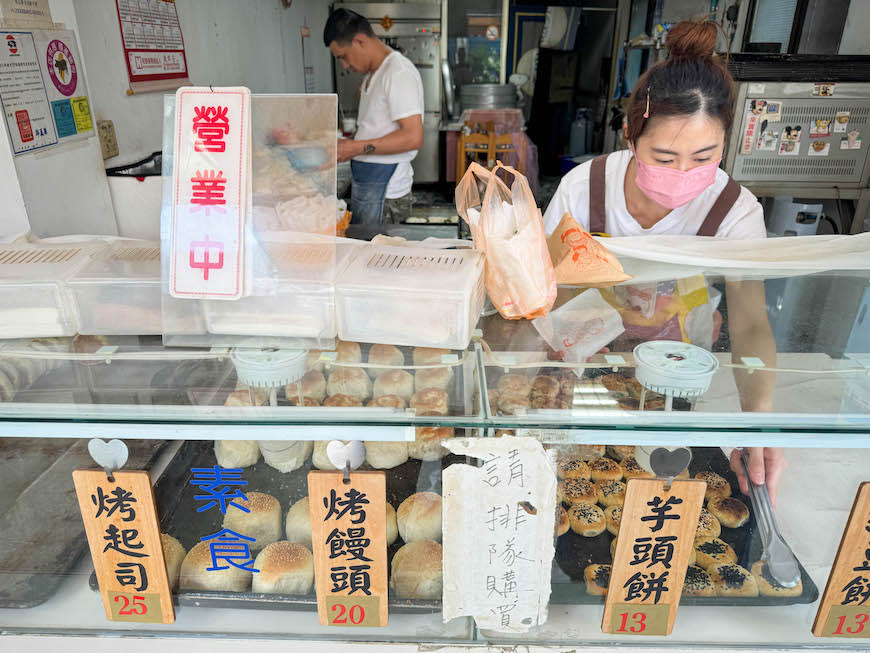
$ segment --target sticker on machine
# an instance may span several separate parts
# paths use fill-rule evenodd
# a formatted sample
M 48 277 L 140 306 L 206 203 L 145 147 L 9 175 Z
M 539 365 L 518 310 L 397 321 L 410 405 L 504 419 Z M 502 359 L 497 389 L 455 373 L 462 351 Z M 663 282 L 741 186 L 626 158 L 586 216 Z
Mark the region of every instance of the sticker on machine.
M 782 112 L 782 102 L 776 101 L 768 101 L 765 113 L 765 117 L 768 122 L 778 122 L 781 120 Z
M 778 154 L 788 156 L 798 155 L 800 147 L 800 143 L 802 128 L 799 126 L 786 126 L 783 130 Z
M 823 97 L 832 97 L 834 94 L 835 83 L 813 83 L 812 96 Z
M 740 149 L 740 154 L 747 155 L 751 153 L 753 141 L 754 141 L 759 119 L 757 115 L 753 113 L 749 113 L 746 118 L 746 124 Z
M 824 119 L 817 119 L 812 121 L 809 134 L 810 138 L 818 138 L 830 136 L 831 132 L 831 125 L 832 121 L 826 118 Z
M 841 139 L 840 144 L 840 150 L 861 150 L 861 144 L 860 131 L 856 130 L 848 131 L 846 138 Z
M 761 151 L 768 151 L 775 152 L 777 149 L 777 143 L 779 136 L 779 132 L 770 130 L 765 130 L 761 132 L 756 144 L 756 150 Z
M 833 132 L 838 133 L 846 133 L 848 128 L 848 124 L 850 119 L 850 111 L 840 111 L 836 113 L 836 114 L 833 126 Z
M 815 140 L 810 143 L 808 150 L 808 156 L 828 156 L 830 151 L 830 141 L 824 140 Z

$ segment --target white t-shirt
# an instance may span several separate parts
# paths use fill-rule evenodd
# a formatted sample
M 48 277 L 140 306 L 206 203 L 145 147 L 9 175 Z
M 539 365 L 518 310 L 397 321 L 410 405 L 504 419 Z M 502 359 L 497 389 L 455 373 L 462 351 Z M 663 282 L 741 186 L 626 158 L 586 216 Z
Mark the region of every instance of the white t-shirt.
M 728 181 L 728 175 L 722 169 L 717 169 L 715 181 L 700 195 L 688 203 L 671 211 L 665 217 L 648 229 L 642 227 L 627 210 L 624 191 L 625 174 L 632 155 L 629 149 L 611 153 L 606 160 L 605 177 L 605 232 L 612 236 L 667 235 L 696 235 L 709 211 Z M 589 181 L 591 160 L 576 167 L 563 177 L 544 215 L 544 225 L 548 235 L 553 232 L 566 212 L 570 213 L 579 224 L 589 230 Z M 717 230 L 716 236 L 731 239 L 766 238 L 766 230 L 762 207 L 754 195 L 746 187 L 741 187 L 741 193 Z
M 424 97 L 421 77 L 413 63 L 399 52 L 391 51 L 375 71 L 364 78 L 361 89 L 356 140 L 377 139 L 399 129 L 398 120 L 415 115 L 424 116 Z M 413 176 L 411 162 L 417 154 L 417 149 L 401 153 L 382 155 L 377 154 L 356 156 L 355 161 L 387 164 L 398 163 L 388 185 L 385 198 L 400 198 L 411 191 Z

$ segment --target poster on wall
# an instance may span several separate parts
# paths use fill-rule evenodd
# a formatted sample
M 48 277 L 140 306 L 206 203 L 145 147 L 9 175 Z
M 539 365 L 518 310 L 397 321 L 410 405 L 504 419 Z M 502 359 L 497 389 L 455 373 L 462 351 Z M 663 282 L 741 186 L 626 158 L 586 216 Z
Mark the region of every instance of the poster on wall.
M 81 63 L 81 58 L 74 32 L 67 30 L 38 30 L 33 32 L 39 62 L 57 136 L 60 142 L 83 139 L 94 135 L 94 124 Z
M 189 84 L 186 56 L 182 34 L 174 0 L 115 0 L 122 40 L 125 62 L 132 92 L 144 92 L 173 89 Z

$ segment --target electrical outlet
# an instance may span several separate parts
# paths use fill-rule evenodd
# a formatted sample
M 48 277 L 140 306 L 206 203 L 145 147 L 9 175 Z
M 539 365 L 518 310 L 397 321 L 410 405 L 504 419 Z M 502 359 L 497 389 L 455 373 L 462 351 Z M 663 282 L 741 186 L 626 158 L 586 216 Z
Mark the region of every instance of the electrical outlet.
M 110 120 L 97 120 L 97 127 L 101 147 L 102 157 L 104 160 L 112 157 L 118 156 L 119 150 L 113 122 Z

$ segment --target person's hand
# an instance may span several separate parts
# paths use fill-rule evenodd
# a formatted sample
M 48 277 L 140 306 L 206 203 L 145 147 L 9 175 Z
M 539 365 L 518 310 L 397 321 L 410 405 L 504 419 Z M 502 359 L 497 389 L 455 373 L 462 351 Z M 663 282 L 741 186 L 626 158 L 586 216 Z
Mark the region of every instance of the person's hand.
M 787 465 L 781 448 L 765 447 L 746 448 L 749 455 L 749 475 L 752 482 L 757 485 L 765 483 L 773 505 L 775 508 L 779 482 Z M 737 474 L 740 490 L 745 495 L 749 494 L 748 482 L 740 458 L 741 449 L 737 448 L 732 451 L 730 459 L 730 468 Z
M 357 141 L 350 139 L 341 139 L 337 141 L 337 158 L 338 162 L 344 162 L 362 153 L 362 148 Z

